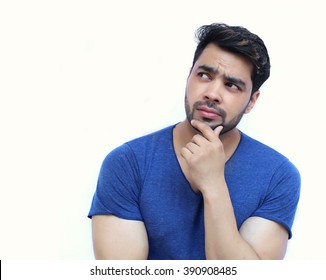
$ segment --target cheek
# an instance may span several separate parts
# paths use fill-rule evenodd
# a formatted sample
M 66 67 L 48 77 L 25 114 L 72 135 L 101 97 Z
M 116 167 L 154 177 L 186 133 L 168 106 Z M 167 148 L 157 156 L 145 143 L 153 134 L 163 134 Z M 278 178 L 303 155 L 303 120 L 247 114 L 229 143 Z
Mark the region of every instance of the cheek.
M 196 101 L 196 97 L 193 90 L 189 87 L 187 87 L 186 90 L 185 94 L 185 98 L 190 106 L 192 104 Z
M 186 88 L 186 92 L 188 96 L 189 99 L 194 99 L 199 98 L 199 97 L 204 90 L 204 85 L 203 85 L 199 83 L 194 80 L 192 79 L 194 78 L 189 78 L 187 81 Z
M 239 102 L 238 100 L 236 101 L 233 100 L 233 102 L 227 103 L 232 105 L 227 106 L 228 110 L 227 115 L 227 119 L 232 119 L 240 115 L 242 115 L 245 113 L 247 113 L 248 107 L 248 101 L 243 101 Z M 250 109 L 249 110 L 250 112 Z

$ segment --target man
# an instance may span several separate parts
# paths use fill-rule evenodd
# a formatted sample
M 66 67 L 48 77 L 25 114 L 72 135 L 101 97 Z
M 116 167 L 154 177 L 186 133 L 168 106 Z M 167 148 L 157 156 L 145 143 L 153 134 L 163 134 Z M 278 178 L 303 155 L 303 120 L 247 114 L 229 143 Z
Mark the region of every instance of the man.
M 103 163 L 89 216 L 92 220 L 94 250 L 96 259 L 282 259 L 286 252 L 288 239 L 292 236 L 291 228 L 294 218 L 300 191 L 300 176 L 294 165 L 285 157 L 274 150 L 242 133 L 236 128 L 244 113 L 250 113 L 260 95 L 260 87 L 269 77 L 270 66 L 268 53 L 262 40 L 244 28 L 222 24 L 211 24 L 200 28 L 197 32 L 198 44 L 186 86 L 185 105 L 187 118 L 182 122 L 159 131 L 128 142 L 112 151 L 106 158 Z

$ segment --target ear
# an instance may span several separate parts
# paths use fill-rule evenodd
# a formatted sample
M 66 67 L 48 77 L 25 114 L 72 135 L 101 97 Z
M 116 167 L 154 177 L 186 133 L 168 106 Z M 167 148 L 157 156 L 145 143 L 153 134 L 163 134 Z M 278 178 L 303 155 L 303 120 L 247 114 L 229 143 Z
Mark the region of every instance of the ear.
M 260 95 L 260 91 L 259 90 L 255 92 L 254 92 L 251 97 L 249 102 L 245 111 L 246 114 L 250 112 L 253 108 L 254 107 L 256 102 Z

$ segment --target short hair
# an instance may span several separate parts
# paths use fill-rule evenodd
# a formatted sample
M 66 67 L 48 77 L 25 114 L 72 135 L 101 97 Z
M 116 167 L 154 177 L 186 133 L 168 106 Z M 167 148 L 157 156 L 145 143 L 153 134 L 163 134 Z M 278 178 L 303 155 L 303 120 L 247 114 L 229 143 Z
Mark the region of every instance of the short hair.
M 246 57 L 253 64 L 253 69 L 251 76 L 253 87 L 252 93 L 258 90 L 265 81 L 269 78 L 270 72 L 270 61 L 267 49 L 262 39 L 245 28 L 240 26 L 232 26 L 222 23 L 213 23 L 209 25 L 204 25 L 197 29 L 195 36 L 198 44 L 195 52 L 192 67 L 193 67 L 199 57 L 208 44 L 212 43 L 221 48 L 226 50 Z

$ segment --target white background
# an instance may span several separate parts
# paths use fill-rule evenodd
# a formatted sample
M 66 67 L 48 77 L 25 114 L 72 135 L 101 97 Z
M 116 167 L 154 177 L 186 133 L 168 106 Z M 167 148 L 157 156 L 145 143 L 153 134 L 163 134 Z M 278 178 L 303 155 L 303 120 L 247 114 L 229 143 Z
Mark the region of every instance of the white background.
M 326 210 L 325 195 L 325 135 L 324 131 L 326 91 L 325 76 L 325 29 L 326 23 L 322 1 L 221 1 L 217 0 L 205 1 L 148 0 L 108 1 L 63 0 L 51 1 L 12 1 L 0 1 L 0 214 L 0 259 L 93 260 L 90 221 L 87 216 L 102 160 L 111 149 L 125 141 L 184 119 L 183 102 L 185 83 L 195 50 L 194 32 L 200 25 L 218 22 L 244 26 L 263 38 L 269 50 L 272 66 L 271 78 L 263 85 L 261 96 L 253 111 L 244 117 L 240 127 L 244 132 L 273 147 L 288 156 L 300 170 L 302 177 L 302 194 L 286 259 L 324 259 L 326 230 L 324 214 Z

